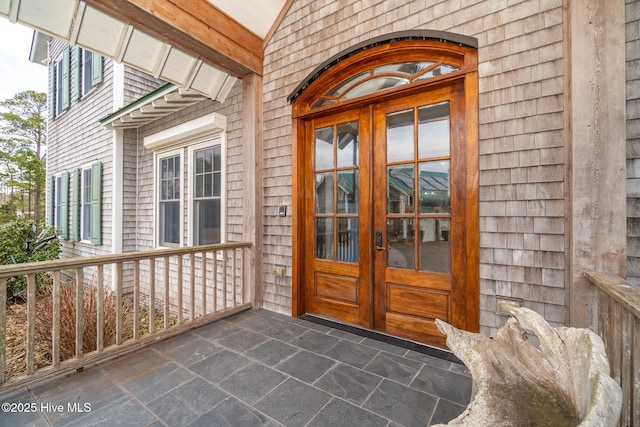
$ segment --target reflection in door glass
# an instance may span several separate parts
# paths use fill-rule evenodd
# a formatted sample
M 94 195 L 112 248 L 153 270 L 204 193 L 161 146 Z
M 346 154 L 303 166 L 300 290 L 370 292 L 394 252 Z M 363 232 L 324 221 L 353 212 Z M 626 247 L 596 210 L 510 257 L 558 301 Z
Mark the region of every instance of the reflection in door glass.
M 358 164 L 358 121 L 354 121 L 337 125 L 337 154 L 338 168 L 344 167 L 357 166 Z
M 358 213 L 358 171 L 356 170 L 338 171 L 338 189 L 337 212 L 340 214 L 354 214 Z
M 418 131 L 418 154 L 420 158 L 449 156 L 450 152 L 450 135 L 449 112 L 449 102 L 445 102 L 419 108 L 418 113 L 419 118 Z
M 345 262 L 358 262 L 358 218 L 338 218 L 338 225 L 337 260 Z
M 419 184 L 420 206 L 420 213 L 450 213 L 450 161 L 445 161 L 423 162 L 419 164 Z
M 315 175 L 316 179 L 316 213 L 324 214 L 325 213 L 333 213 L 334 203 L 334 182 L 333 178 L 334 174 L 330 172 L 325 173 L 318 173 Z
M 414 213 L 414 194 L 415 189 L 414 180 L 414 163 L 406 165 L 390 166 L 387 173 L 387 185 L 388 213 L 393 214 Z
M 424 218 L 420 220 L 419 241 L 419 258 L 420 264 L 419 269 L 423 271 L 450 273 L 450 220 L 437 218 Z
M 333 241 L 334 237 L 333 226 L 333 218 L 316 218 L 315 231 L 315 257 L 321 259 L 326 259 L 330 260 L 334 259 L 334 254 L 333 250 L 334 246 Z
M 387 162 L 392 162 L 404 160 L 411 160 L 415 158 L 414 145 L 414 111 L 413 109 L 387 115 Z
M 388 242 L 387 249 L 387 263 L 388 267 L 411 269 L 415 269 L 415 250 L 414 241 L 415 235 L 414 224 L 414 220 L 409 218 L 389 218 L 387 221 L 387 238 Z
M 315 129 L 316 144 L 315 145 L 315 170 L 333 169 L 334 165 L 333 141 L 334 137 L 334 127 L 326 127 L 326 128 Z

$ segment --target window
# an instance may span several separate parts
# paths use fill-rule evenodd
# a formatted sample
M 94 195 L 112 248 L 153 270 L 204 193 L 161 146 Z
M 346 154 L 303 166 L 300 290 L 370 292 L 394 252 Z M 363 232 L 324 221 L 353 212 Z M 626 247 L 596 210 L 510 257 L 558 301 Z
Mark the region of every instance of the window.
M 171 246 L 180 244 L 180 225 L 182 222 L 180 216 L 181 186 L 180 172 L 181 170 L 181 154 L 173 154 L 166 157 L 159 158 L 158 164 L 159 176 L 159 185 L 158 228 L 158 244 L 161 246 Z
M 88 93 L 98 84 L 102 82 L 103 76 L 103 57 L 100 55 L 85 49 L 77 47 L 76 50 L 76 57 L 75 80 L 77 98 L 80 98 Z
M 225 242 L 226 204 L 226 117 L 216 113 L 203 116 L 151 135 L 144 137 L 144 146 L 148 149 L 154 151 L 155 165 L 155 240 L 157 246 L 194 245 L 205 245 Z
M 70 78 L 69 74 L 70 64 L 70 53 L 68 45 L 63 51 L 61 58 L 54 62 L 50 70 L 50 89 L 49 93 L 50 97 L 50 115 L 52 118 L 60 115 L 69 107 L 70 85 Z
M 219 142 L 212 146 L 210 142 L 190 149 L 193 166 L 193 208 L 192 212 L 193 218 L 193 245 L 200 245 L 222 243 L 222 183 L 223 179 L 222 168 L 222 148 Z
M 51 224 L 61 231 L 62 239 L 86 240 L 96 245 L 101 245 L 102 199 L 102 162 L 95 162 L 86 166 L 50 178 L 50 193 L 48 199 Z

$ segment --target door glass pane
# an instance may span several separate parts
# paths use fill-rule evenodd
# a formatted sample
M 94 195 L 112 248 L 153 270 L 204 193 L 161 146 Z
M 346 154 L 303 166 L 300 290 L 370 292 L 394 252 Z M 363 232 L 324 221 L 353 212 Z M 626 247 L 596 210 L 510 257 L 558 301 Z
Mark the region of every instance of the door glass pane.
M 419 158 L 450 156 L 450 134 L 449 111 L 449 102 L 444 102 L 419 108 L 418 112 L 419 118 L 418 132 L 419 148 Z
M 414 163 L 407 165 L 401 165 L 388 167 L 387 181 L 388 185 L 387 193 L 388 201 L 388 214 L 397 214 L 410 213 L 414 211 L 414 196 L 415 192 L 414 177 Z
M 419 166 L 420 169 L 419 174 L 420 213 L 450 213 L 450 161 L 436 161 L 434 162 L 422 162 Z
M 358 263 L 358 220 L 355 218 L 338 218 L 338 240 L 337 251 L 338 249 L 337 257 L 338 261 Z
M 358 171 L 356 170 L 338 171 L 338 194 L 337 209 L 339 214 L 352 214 L 358 212 Z
M 450 220 L 437 218 L 420 219 L 420 240 L 419 244 L 420 270 L 435 272 L 450 273 Z
M 331 171 L 326 173 L 320 173 L 316 174 L 316 213 L 334 213 L 334 182 L 333 177 L 334 175 Z
M 415 250 L 414 239 L 414 220 L 411 218 L 391 218 L 387 220 L 387 237 L 388 241 L 387 250 L 387 264 L 389 267 L 409 269 L 414 269 Z
M 357 120 L 352 122 L 344 123 L 337 126 L 338 133 L 338 142 L 337 146 L 338 150 L 337 155 L 338 167 L 343 167 L 358 166 L 358 124 Z
M 400 112 L 387 114 L 387 161 L 392 162 L 404 160 L 411 160 L 415 158 L 414 145 L 414 110 L 407 110 Z
M 333 241 L 334 237 L 333 228 L 333 218 L 316 218 L 315 223 L 315 258 L 333 260 L 334 258 L 333 252 L 334 248 Z
M 315 135 L 316 139 L 315 150 L 315 170 L 333 169 L 334 165 L 333 141 L 334 137 L 334 129 L 332 126 L 315 130 Z
M 342 101 L 353 99 L 380 91 L 398 86 L 401 86 L 409 83 L 409 79 L 392 76 L 386 77 L 377 77 L 370 80 L 366 81 L 351 89 L 342 96 Z

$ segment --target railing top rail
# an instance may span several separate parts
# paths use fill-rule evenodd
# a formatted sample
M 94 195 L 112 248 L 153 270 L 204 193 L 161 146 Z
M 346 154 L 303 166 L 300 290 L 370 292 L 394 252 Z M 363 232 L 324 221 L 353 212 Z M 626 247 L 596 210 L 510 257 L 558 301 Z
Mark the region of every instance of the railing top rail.
M 583 274 L 596 286 L 624 307 L 629 311 L 634 314 L 636 318 L 640 318 L 640 287 L 633 285 L 622 278 L 616 275 L 608 273 L 591 271 L 587 271 Z
M 168 256 L 184 255 L 215 251 L 248 247 L 252 246 L 252 242 L 231 242 L 220 244 L 195 246 L 176 248 L 161 248 L 144 251 L 71 258 L 19 264 L 0 265 L 0 279 L 21 275 L 45 272 L 55 270 L 61 270 L 108 264 L 154 258 L 160 258 Z

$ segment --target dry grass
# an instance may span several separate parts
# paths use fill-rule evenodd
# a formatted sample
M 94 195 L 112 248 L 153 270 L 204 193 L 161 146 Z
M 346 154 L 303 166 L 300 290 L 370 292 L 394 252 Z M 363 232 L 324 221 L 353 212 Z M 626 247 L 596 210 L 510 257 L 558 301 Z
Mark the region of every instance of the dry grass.
M 26 303 L 16 303 L 7 307 L 6 379 L 26 374 L 26 349 L 27 307 Z M 35 365 L 36 369 L 52 364 L 52 342 L 53 304 L 50 287 L 39 294 L 36 301 L 35 346 Z M 75 356 L 75 338 L 76 326 L 75 315 L 76 289 L 74 283 L 65 283 L 60 286 L 60 359 L 65 360 Z M 83 291 L 83 355 L 96 350 L 97 334 L 97 287 L 90 285 L 85 285 Z M 104 305 L 103 342 L 105 347 L 115 344 L 117 295 L 106 287 L 104 293 Z M 126 298 L 123 302 L 123 341 L 133 337 L 133 306 Z M 148 310 L 140 310 L 139 335 L 148 334 Z M 156 314 L 154 322 L 157 330 L 164 328 L 164 317 L 160 314 Z M 170 325 L 174 324 L 175 320 L 171 319 Z

